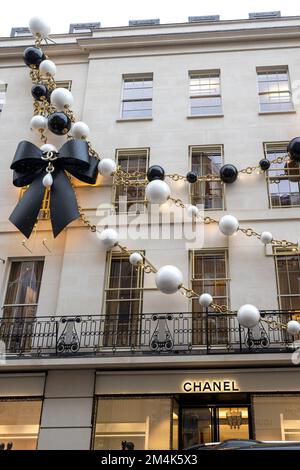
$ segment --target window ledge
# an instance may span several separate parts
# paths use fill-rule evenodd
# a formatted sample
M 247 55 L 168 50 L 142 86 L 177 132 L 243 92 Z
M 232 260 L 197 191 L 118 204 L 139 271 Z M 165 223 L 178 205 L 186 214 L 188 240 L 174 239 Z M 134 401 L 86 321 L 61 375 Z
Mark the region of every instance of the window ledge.
M 127 122 L 144 121 L 151 121 L 154 119 L 151 117 L 137 117 L 135 118 L 122 118 L 116 119 L 116 122 Z
M 285 114 L 296 114 L 296 110 L 290 110 L 286 111 L 261 111 L 257 114 L 262 115 L 268 115 Z
M 218 114 L 204 115 L 190 115 L 186 116 L 188 120 L 189 119 L 210 118 L 220 118 L 224 117 L 224 116 L 223 112 L 222 114 Z

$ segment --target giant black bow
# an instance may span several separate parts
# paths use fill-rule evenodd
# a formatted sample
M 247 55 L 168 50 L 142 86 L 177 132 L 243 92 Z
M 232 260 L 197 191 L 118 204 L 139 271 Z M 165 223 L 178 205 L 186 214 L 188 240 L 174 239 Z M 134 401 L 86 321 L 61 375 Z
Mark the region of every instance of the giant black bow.
M 65 170 L 80 180 L 89 184 L 95 184 L 97 177 L 97 169 L 98 161 L 96 158 L 89 155 L 88 146 L 87 142 L 82 140 L 70 140 L 63 145 L 58 153 L 53 154 L 56 158 L 53 162 L 54 170 L 52 174 L 53 180 L 50 196 L 50 215 L 54 237 L 55 237 L 71 222 L 80 216 L 76 198 L 68 176 L 65 174 Z M 13 184 L 18 187 L 29 186 L 24 195 L 18 203 L 11 215 L 9 219 L 27 238 L 30 236 L 39 214 L 45 192 L 45 188 L 42 181 L 44 176 L 47 174 L 46 169 L 48 165 L 47 154 L 43 153 L 37 146 L 27 141 L 21 141 L 18 146 L 12 163 L 10 168 L 14 170 L 13 179 Z

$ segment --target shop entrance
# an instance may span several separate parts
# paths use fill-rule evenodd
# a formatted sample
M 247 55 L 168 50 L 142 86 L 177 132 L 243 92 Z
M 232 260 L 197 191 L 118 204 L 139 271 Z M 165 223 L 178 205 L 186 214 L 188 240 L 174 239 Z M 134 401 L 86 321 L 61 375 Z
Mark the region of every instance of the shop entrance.
M 252 438 L 251 425 L 251 408 L 246 396 L 236 397 L 228 394 L 225 401 L 224 397 L 211 395 L 207 396 L 197 396 L 181 397 L 180 404 L 181 414 L 180 425 L 181 448 L 185 449 L 198 444 L 202 444 L 210 442 L 219 442 L 228 439 L 247 439 Z

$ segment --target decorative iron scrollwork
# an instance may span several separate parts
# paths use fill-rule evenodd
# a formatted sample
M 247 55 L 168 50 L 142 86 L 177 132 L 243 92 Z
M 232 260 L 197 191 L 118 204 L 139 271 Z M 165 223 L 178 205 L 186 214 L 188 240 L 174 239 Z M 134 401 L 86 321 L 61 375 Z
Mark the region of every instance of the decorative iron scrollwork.
M 250 349 L 259 347 L 260 348 L 268 348 L 270 345 L 270 340 L 268 335 L 261 321 L 258 325 L 251 329 L 249 329 L 247 334 L 245 338 L 245 342 L 246 346 Z
M 170 313 L 165 315 L 153 315 L 152 320 L 157 323 L 154 331 L 150 341 L 150 349 L 153 351 L 163 351 L 161 350 L 170 351 L 173 349 L 174 344 L 172 336 L 168 325 L 168 321 L 172 320 L 174 318 Z
M 80 317 L 68 317 L 63 319 L 62 317 L 61 322 L 64 326 L 63 330 L 57 342 L 57 352 L 61 354 L 68 352 L 75 353 L 79 351 L 80 345 L 80 340 L 76 328 L 76 323 L 82 322 Z

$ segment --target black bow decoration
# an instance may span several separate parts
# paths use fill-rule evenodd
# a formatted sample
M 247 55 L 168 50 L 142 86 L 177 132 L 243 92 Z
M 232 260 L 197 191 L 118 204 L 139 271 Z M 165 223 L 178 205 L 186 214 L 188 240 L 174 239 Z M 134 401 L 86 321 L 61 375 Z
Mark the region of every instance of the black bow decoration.
M 50 161 L 54 168 L 52 174 L 53 182 L 50 195 L 50 215 L 54 238 L 71 222 L 80 216 L 75 194 L 69 179 L 65 172 L 66 171 L 81 181 L 90 184 L 95 184 L 97 177 L 97 168 L 99 161 L 95 157 L 90 156 L 87 142 L 83 140 L 68 140 L 57 153 L 45 153 L 31 142 L 21 141 L 18 146 L 10 168 L 14 170 L 13 179 L 13 184 L 18 187 L 29 186 L 10 216 L 10 220 L 28 239 L 34 227 L 41 207 L 45 192 L 45 188 L 43 184 L 43 179 L 47 174 L 46 169 Z

